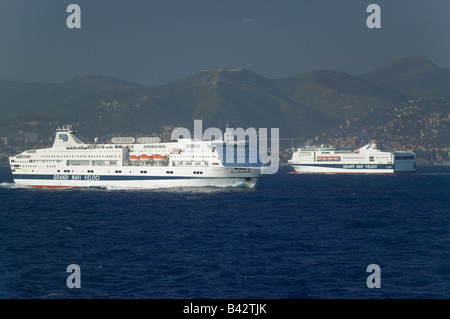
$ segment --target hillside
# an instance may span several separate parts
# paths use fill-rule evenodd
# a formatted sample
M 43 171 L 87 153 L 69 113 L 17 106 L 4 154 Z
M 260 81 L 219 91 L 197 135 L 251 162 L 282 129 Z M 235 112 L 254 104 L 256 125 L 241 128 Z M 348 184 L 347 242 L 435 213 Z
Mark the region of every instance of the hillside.
M 324 113 L 342 120 L 348 119 L 362 114 L 374 108 L 400 102 L 406 99 L 407 97 L 395 90 L 377 84 L 373 84 L 361 79 L 349 75 L 343 72 L 328 70 L 318 70 L 290 78 L 279 80 L 278 83 L 283 92 L 294 101 L 311 107 Z
M 449 71 L 439 67 L 424 57 L 405 57 L 374 71 L 361 76 L 352 76 L 343 72 L 330 70 L 318 70 L 285 79 L 269 79 L 246 69 L 228 68 L 202 70 L 172 83 L 155 87 L 150 87 L 114 78 L 97 75 L 80 75 L 63 83 L 24 83 L 13 81 L 0 81 L 0 132 L 30 132 L 39 134 L 40 140 L 44 140 L 53 135 L 55 127 L 62 124 L 74 124 L 83 136 L 92 137 L 113 134 L 142 134 L 161 133 L 163 126 L 181 126 L 192 128 L 194 119 L 202 119 L 205 127 L 224 127 L 227 122 L 231 127 L 280 128 L 280 137 L 308 139 L 330 131 L 339 132 L 341 127 L 364 118 L 365 126 L 384 127 L 391 113 L 387 111 L 426 93 L 427 98 L 416 114 L 416 118 L 428 118 L 434 111 L 446 117 L 449 104 L 438 94 L 450 92 Z M 353 125 L 352 134 L 358 135 L 357 126 Z M 434 108 L 438 103 L 441 109 Z
M 388 86 L 405 94 L 410 95 L 432 98 L 450 94 L 450 70 L 439 67 L 426 57 L 418 56 L 407 56 L 392 62 L 383 67 L 376 70 L 360 76 L 360 78 L 375 84 L 382 84 Z
M 100 134 L 132 132 L 154 132 L 164 125 L 191 127 L 194 119 L 203 119 L 206 126 L 223 126 L 227 121 L 234 127 L 280 127 L 284 136 L 310 134 L 317 131 L 322 127 L 336 124 L 335 120 L 326 114 L 298 103 L 284 96 L 277 87 L 276 82 L 244 69 L 216 69 L 200 71 L 186 78 L 173 83 L 157 87 L 147 87 L 112 78 L 89 75 L 78 76 L 62 84 L 45 85 L 41 84 L 29 85 L 7 82 L 0 83 L 0 94 L 5 103 L 1 103 L 1 112 L 9 115 L 3 119 L 0 130 L 11 130 L 30 121 L 49 121 L 73 123 L 80 123 L 80 130 L 90 134 Z M 22 102 L 23 107 L 17 108 L 17 101 Z
M 215 69 L 200 71 L 185 79 L 169 85 L 163 89 L 174 92 L 176 96 L 190 96 L 196 98 L 188 104 L 194 106 L 191 118 L 202 118 L 207 126 L 217 126 L 228 121 L 233 127 L 267 127 L 276 127 L 280 128 L 284 136 L 303 135 L 314 131 L 318 131 L 321 127 L 336 124 L 335 120 L 327 115 L 285 97 L 273 80 L 265 78 L 245 69 Z M 186 99 L 184 97 L 181 102 L 185 103 Z
M 7 122 L 11 119 L 22 117 L 26 114 L 33 116 L 38 115 L 47 100 L 49 92 L 58 85 L 57 84 L 45 83 L 25 83 L 14 81 L 9 81 L 5 80 L 0 82 L 0 125 Z

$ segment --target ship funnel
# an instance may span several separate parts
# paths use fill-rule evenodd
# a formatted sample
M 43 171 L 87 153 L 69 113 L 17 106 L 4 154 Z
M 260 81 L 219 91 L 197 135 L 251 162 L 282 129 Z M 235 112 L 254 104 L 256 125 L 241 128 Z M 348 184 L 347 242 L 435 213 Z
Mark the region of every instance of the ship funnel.
M 67 126 L 58 127 L 57 131 L 56 129 L 56 134 L 54 142 L 53 147 L 65 147 L 63 148 L 78 146 L 85 143 L 75 136 L 76 132 L 73 130 L 71 125 L 67 125 Z

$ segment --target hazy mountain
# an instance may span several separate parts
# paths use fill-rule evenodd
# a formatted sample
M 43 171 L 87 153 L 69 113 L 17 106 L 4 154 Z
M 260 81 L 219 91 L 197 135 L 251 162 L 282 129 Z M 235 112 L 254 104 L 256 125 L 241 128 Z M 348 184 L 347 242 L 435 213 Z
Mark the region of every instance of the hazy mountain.
M 93 75 L 81 75 L 61 84 L 25 84 L 8 81 L 0 82 L 1 113 L 8 114 L 8 119 L 4 118 L 3 124 L 11 127 L 27 121 L 55 121 L 81 124 L 80 130 L 95 134 L 101 134 L 115 132 L 139 132 L 146 133 L 156 131 L 161 125 L 169 125 L 191 127 L 194 119 L 204 119 L 204 126 L 224 127 L 227 121 L 231 127 L 280 128 L 284 135 L 303 135 L 318 131 L 324 126 L 336 124 L 336 120 L 321 112 L 298 103 L 284 96 L 276 82 L 244 69 L 214 69 L 200 71 L 176 82 L 158 87 L 148 87 L 112 78 Z M 17 101 L 22 107 L 17 109 Z
M 366 81 L 339 71 L 323 70 L 318 70 L 290 78 L 279 80 L 278 82 L 283 92 L 293 100 L 311 107 L 331 116 L 341 119 L 347 119 L 352 118 L 368 111 L 373 108 L 399 102 L 407 97 L 396 90 L 375 84 L 370 83 Z
M 4 118 L 12 118 L 19 117 L 23 118 L 40 119 L 61 119 L 76 117 L 73 119 L 77 120 L 84 117 L 83 112 L 99 104 L 99 99 L 113 97 L 129 98 L 132 91 L 145 88 L 145 86 L 128 82 L 114 78 L 95 75 L 81 75 L 61 84 L 41 83 L 24 83 L 13 81 L 0 81 L 0 109 Z
M 397 60 L 381 68 L 369 73 L 361 75 L 360 78 L 371 82 L 385 85 L 397 90 L 405 94 L 426 97 L 436 97 L 440 95 L 450 95 L 450 70 L 442 68 L 436 65 L 426 57 L 418 56 L 408 56 Z
M 342 72 L 318 70 L 286 79 L 269 79 L 245 69 L 231 68 L 202 70 L 172 83 L 155 87 L 150 87 L 113 78 L 96 75 L 80 75 L 63 83 L 24 83 L 13 81 L 0 81 L 0 131 L 16 131 L 28 129 L 41 130 L 44 122 L 54 130 L 55 123 L 76 124 L 82 135 L 97 135 L 132 132 L 146 134 L 157 131 L 164 125 L 192 127 L 194 119 L 202 119 L 205 127 L 224 127 L 227 121 L 231 127 L 280 128 L 281 137 L 312 137 L 324 129 L 338 126 L 347 120 L 351 120 L 369 112 L 376 114 L 373 110 L 408 100 L 410 95 L 417 95 L 450 92 L 450 71 L 440 68 L 427 59 L 420 57 L 406 57 L 373 72 L 357 77 Z
M 0 82 L 0 123 L 3 122 L 8 121 L 12 118 L 23 116 L 27 114 L 34 116 L 41 111 L 42 105 L 47 99 L 49 93 L 53 88 L 57 86 L 56 84 L 44 83 L 25 83 L 14 81 L 9 81 L 5 80 Z
M 310 132 L 335 123 L 335 120 L 321 112 L 300 104 L 288 98 L 279 90 L 276 81 L 265 78 L 248 70 L 235 68 L 236 69 L 221 69 L 203 70 L 172 84 L 152 89 L 152 97 L 156 96 L 163 101 L 170 101 L 171 114 L 179 121 L 196 118 L 204 120 L 204 124 L 210 126 L 224 125 L 227 120 L 232 127 L 246 127 L 265 128 L 276 127 L 282 128 L 284 134 L 290 135 L 306 134 Z M 181 110 L 185 111 L 181 117 L 175 115 Z

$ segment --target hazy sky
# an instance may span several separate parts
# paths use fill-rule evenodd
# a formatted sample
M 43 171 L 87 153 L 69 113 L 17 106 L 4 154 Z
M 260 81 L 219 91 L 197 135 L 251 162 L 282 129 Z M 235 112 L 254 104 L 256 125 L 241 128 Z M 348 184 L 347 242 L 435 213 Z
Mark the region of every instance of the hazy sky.
M 63 82 L 79 74 L 100 74 L 152 86 L 170 83 L 205 68 L 228 67 L 243 67 L 270 78 L 282 78 L 297 75 L 315 69 L 329 69 L 340 70 L 355 75 L 371 71 L 405 55 L 425 55 L 438 65 L 450 69 L 450 0 L 250 0 L 4 0 L 0 0 L 0 78 L 33 82 Z M 381 6 L 381 29 L 368 29 L 366 8 L 371 2 Z M 81 7 L 81 29 L 68 29 L 66 7 L 73 2 Z

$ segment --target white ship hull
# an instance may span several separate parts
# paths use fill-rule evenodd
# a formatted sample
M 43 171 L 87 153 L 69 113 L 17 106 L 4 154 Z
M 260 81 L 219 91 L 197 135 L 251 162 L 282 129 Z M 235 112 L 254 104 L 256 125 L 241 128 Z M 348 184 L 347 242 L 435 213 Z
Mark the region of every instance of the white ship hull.
M 205 168 L 201 169 L 197 168 L 172 168 L 169 170 L 165 167 L 152 167 L 146 168 L 146 173 L 141 173 L 142 167 L 137 168 L 133 168 L 125 174 L 121 173 L 116 174 L 112 174 L 105 169 L 95 168 L 95 173 L 85 173 L 84 169 L 74 170 L 68 174 L 64 174 L 48 172 L 43 171 L 38 174 L 13 174 L 14 182 L 18 184 L 41 188 L 59 188 L 82 187 L 128 188 L 145 189 L 165 188 L 174 187 L 201 187 L 205 186 L 224 187 L 244 187 L 253 188 L 260 179 L 260 170 L 257 168 L 233 170 L 235 168 Z
M 83 181 L 57 182 L 49 180 L 27 179 L 14 180 L 16 184 L 29 186 L 39 188 L 63 188 L 86 187 L 111 188 L 130 189 L 153 189 L 162 188 L 185 187 L 236 187 L 253 188 L 259 180 L 259 178 L 205 178 L 185 179 L 180 177 L 172 180 L 156 179 L 144 181 L 140 180 L 116 181 L 103 182 L 101 181 Z

